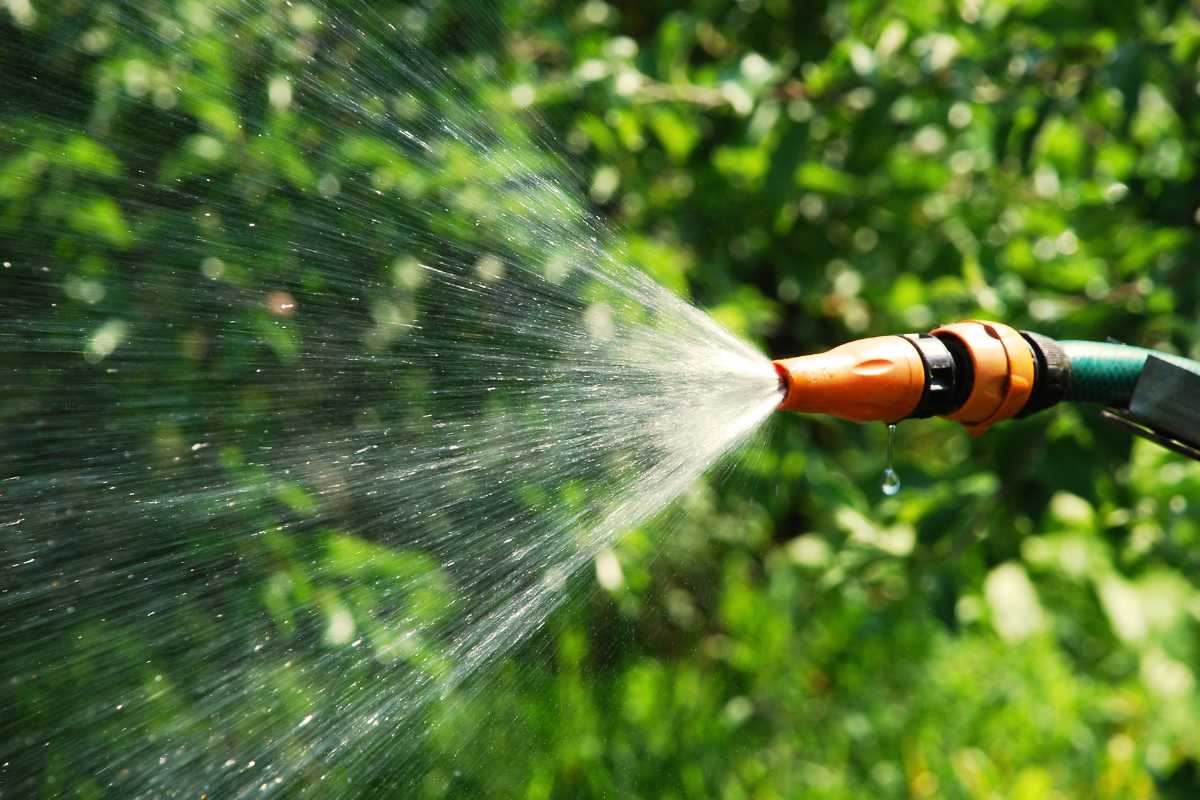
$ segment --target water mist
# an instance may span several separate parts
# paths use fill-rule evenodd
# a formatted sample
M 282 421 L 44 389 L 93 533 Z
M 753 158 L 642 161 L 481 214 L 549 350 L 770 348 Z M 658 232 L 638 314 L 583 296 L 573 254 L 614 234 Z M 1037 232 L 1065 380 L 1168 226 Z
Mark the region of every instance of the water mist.
M 1 119 L 8 219 L 0 246 L 0 367 L 9 378 L 0 418 L 0 656 L 0 784 L 19 796 L 45 791 L 47 769 L 70 777 L 68 789 L 119 797 L 242 797 L 276 791 L 346 797 L 364 792 L 382 764 L 418 781 L 420 764 L 398 771 L 431 725 L 429 708 L 537 631 L 563 600 L 572 579 L 631 527 L 657 513 L 767 416 L 782 397 L 772 364 L 706 316 L 629 265 L 579 197 L 572 167 L 491 70 L 483 25 L 452 60 L 435 54 L 412 17 L 408 30 L 362 5 L 242 1 L 206 5 L 121 2 L 85 12 L 80 31 L 32 27 L 0 56 L 20 80 Z M 21 218 L 70 232 L 68 246 L 21 237 Z M 154 51 L 114 55 L 131 28 L 157 44 Z M 233 30 L 245 50 L 222 52 L 215 33 Z M 137 190 L 114 199 L 107 191 L 120 179 Z

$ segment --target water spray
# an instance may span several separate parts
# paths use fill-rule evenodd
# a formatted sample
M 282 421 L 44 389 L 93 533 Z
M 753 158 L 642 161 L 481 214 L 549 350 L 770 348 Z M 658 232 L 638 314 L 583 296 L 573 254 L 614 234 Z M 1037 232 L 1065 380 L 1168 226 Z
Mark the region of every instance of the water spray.
M 509 36 L 486 4 L 417 4 L 410 12 L 360 0 L 81 3 L 67 11 L 0 0 L 4 204 L 0 222 L 0 373 L 11 376 L 0 419 L 0 799 L 71 795 L 164 798 L 518 795 L 483 768 L 463 770 L 484 728 L 523 744 L 536 782 L 548 763 L 526 738 L 542 708 L 494 690 L 503 677 L 555 700 L 560 671 L 542 665 L 539 631 L 593 580 L 615 593 L 624 581 L 614 549 L 627 531 L 648 524 L 665 540 L 673 522 L 658 515 L 686 491 L 715 508 L 721 496 L 696 483 L 778 408 L 866 422 L 945 416 L 978 435 L 996 423 L 1068 401 L 1102 402 L 1118 420 L 1194 456 L 1200 449 L 1200 418 L 1185 402 L 1199 392 L 1200 363 L 1119 345 L 1055 341 L 996 323 L 962 322 L 922 334 L 863 339 L 822 354 L 773 362 L 640 269 L 579 188 L 579 164 L 559 156 L 554 130 L 534 117 L 532 84 L 508 88 L 492 44 Z M 592 767 L 571 751 L 564 773 L 590 777 Z M 574 781 L 545 791 L 573 795 Z
M 1200 361 L 1114 342 L 1061 341 L 996 322 L 972 320 L 943 325 L 929 332 L 873 337 L 846 343 L 826 352 L 774 361 L 785 394 L 779 410 L 823 414 L 858 422 L 881 421 L 887 423 L 940 416 L 961 424 L 976 437 L 997 423 L 1038 413 L 1065 401 L 1105 405 L 1104 417 L 1179 453 L 1200 460 L 1200 408 L 1191 399 L 1200 394 Z

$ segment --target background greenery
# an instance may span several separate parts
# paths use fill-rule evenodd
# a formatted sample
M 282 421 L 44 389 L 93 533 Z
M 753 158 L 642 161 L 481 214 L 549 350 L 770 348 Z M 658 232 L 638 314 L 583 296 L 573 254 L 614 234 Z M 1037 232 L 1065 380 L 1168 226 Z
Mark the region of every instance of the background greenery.
M 940 420 L 902 425 L 896 449 L 904 490 L 893 500 L 879 495 L 885 431 L 826 420 L 780 419 L 744 453 L 744 469 L 694 488 L 671 519 L 630 533 L 615 551 L 621 578 L 582 593 L 533 644 L 502 666 L 481 698 L 437 711 L 472 736 L 469 750 L 452 734 L 423 743 L 421 792 L 430 796 L 796 797 L 1194 797 L 1200 790 L 1200 591 L 1195 578 L 1200 467 L 1106 428 L 1089 408 L 1063 408 L 972 439 Z M 546 136 L 580 165 L 582 190 L 613 223 L 631 260 L 776 356 L 813 351 L 856 336 L 929 328 L 939 321 L 986 316 L 1062 338 L 1113 338 L 1197 355 L 1200 338 L 1196 163 L 1200 144 L 1200 20 L 1189 2 L 921 1 L 512 3 L 497 8 L 503 23 L 456 50 L 467 76 L 481 55 L 494 61 L 496 93 L 546 120 Z M 208 31 L 185 59 L 106 2 L 0 2 L 0 95 L 0 252 L 47 253 L 59 268 L 50 282 L 0 270 L 1 303 L 40 323 L 2 359 L 10 380 L 35 388 L 67 385 L 107 344 L 96 337 L 111 309 L 142 307 L 161 332 L 196 319 L 193 287 L 173 282 L 201 218 L 179 231 L 180 180 L 215 180 L 249 219 L 292 220 L 291 244 L 318 213 L 286 195 L 318 181 L 296 145 L 315 133 L 264 112 L 263 96 L 303 23 L 289 10 L 277 25 L 220 25 L 222 3 L 181 0 L 143 5 Z M 290 348 L 248 307 L 215 365 L 196 366 L 188 336 L 147 333 L 141 380 L 118 391 L 169 390 L 221 405 L 205 388 L 224 379 L 248 398 L 228 426 L 271 421 L 236 368 L 262 350 L 286 360 Z M 30 766 L 23 785 L 47 795 L 78 790 L 67 749 Z M 9 733 L 43 725 L 53 685 L 8 691 Z M 278 288 L 289 257 L 246 240 L 245 288 Z M 454 7 L 434 5 L 419 19 L 399 3 L 377 2 L 379 15 L 434 35 L 459 23 Z M 342 155 L 388 182 L 388 153 L 359 143 Z M 308 264 L 289 290 L 321 285 L 321 264 Z M 243 130 L 272 125 L 272 144 L 248 144 Z M 380 764 L 373 786 L 408 795 Z M 147 643 L 123 639 L 131 664 Z M 165 238 L 180 262 L 156 256 Z M 43 352 L 48 369 L 33 368 L 29 353 Z

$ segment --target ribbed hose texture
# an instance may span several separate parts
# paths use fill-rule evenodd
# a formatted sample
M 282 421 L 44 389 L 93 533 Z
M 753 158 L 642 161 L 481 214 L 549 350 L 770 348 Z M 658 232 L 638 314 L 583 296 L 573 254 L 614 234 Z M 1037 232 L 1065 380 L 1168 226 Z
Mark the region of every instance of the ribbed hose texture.
M 1200 375 L 1200 362 L 1143 348 L 1114 343 L 1081 341 L 1062 341 L 1061 344 L 1071 365 L 1070 387 L 1066 399 L 1076 402 L 1089 402 L 1126 408 L 1131 398 L 1134 388 L 1148 357 L 1153 355 Z

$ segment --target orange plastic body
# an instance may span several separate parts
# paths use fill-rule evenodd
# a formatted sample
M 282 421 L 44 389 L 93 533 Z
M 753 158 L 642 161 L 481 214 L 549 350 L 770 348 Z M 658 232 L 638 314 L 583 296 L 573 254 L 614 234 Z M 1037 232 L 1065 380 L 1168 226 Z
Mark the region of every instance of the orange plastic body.
M 1004 324 L 984 321 L 967 321 L 942 326 L 932 331 L 934 335 L 951 335 L 963 343 L 972 361 L 974 377 L 971 393 L 961 407 L 947 418 L 961 423 L 973 436 L 979 436 L 997 422 L 1013 417 L 1023 408 L 1033 389 L 1036 369 L 1033 353 L 1028 343 L 1016 330 Z
M 779 410 L 826 414 L 848 420 L 896 422 L 910 416 L 919 406 L 926 384 L 925 365 L 915 346 L 901 336 L 880 336 L 847 343 L 824 353 L 774 361 L 787 392 Z M 1025 406 L 1033 390 L 1037 371 L 1032 347 L 1018 331 L 999 322 L 967 321 L 940 326 L 932 334 L 957 339 L 971 360 L 973 378 L 969 394 L 961 406 L 945 417 L 960 423 L 976 437 L 996 423 L 1014 417 Z
M 906 418 L 916 409 L 923 394 L 926 380 L 924 365 L 917 349 L 901 336 L 881 336 L 850 342 L 823 353 L 774 361 L 787 392 L 779 409 L 807 413 L 822 413 L 849 420 L 894 422 Z

